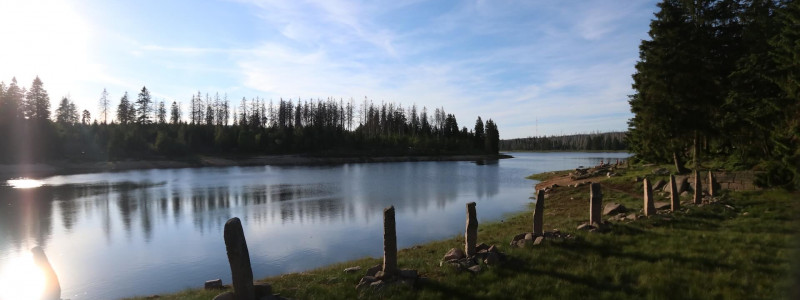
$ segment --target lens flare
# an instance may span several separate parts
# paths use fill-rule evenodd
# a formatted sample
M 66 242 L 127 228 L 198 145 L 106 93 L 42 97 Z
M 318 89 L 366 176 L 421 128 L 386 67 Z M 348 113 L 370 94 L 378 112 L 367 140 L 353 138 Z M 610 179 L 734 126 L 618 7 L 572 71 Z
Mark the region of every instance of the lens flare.
M 44 289 L 45 280 L 43 272 L 36 266 L 30 253 L 26 253 L 19 256 L 14 257 L 0 265 L 0 299 L 39 299 Z

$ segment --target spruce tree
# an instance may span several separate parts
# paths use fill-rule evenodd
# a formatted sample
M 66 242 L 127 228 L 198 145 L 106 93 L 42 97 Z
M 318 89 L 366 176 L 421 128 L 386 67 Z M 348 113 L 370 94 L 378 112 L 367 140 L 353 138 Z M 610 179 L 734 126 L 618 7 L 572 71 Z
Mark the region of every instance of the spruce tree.
M 150 117 L 150 113 L 152 110 L 152 100 L 149 92 L 146 87 L 143 87 L 138 96 L 135 107 L 137 115 L 137 119 L 136 120 L 138 124 L 147 124 L 151 123 Z
M 25 100 L 25 108 L 26 116 L 30 119 L 42 121 L 50 120 L 50 100 L 47 91 L 44 89 L 42 80 L 37 76 L 33 81 L 30 90 L 27 92 Z

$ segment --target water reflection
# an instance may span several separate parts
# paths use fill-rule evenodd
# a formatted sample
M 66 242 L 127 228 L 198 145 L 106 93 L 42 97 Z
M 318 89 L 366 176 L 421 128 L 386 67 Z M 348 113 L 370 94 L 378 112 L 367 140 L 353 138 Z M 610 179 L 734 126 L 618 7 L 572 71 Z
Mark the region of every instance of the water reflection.
M 607 157 L 593 154 L 574 161 L 570 156 L 541 158 L 519 155 L 516 159 L 482 163 L 442 162 L 364 164 L 318 167 L 246 167 L 152 170 L 50 177 L 41 180 L 42 186 L 30 189 L 0 188 L 0 264 L 38 244 L 51 254 L 51 261 L 62 279 L 65 299 L 104 299 L 172 291 L 213 278 L 228 278 L 221 228 L 229 217 L 239 216 L 244 224 L 256 277 L 298 271 L 348 259 L 380 254 L 381 211 L 392 204 L 398 209 L 398 243 L 402 247 L 458 234 L 463 228 L 463 203 L 477 200 L 480 219 L 496 219 L 508 212 L 519 210 L 529 202 L 533 182 L 523 178 L 532 173 L 592 164 Z

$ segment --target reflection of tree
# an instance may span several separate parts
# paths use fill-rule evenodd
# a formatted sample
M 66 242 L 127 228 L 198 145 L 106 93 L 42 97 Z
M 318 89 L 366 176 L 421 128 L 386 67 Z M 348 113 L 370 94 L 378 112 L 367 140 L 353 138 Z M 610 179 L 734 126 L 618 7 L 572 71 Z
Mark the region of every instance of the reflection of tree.
M 0 205 L 3 205 L 0 214 L 0 248 L 5 248 L 7 243 L 15 247 L 28 246 L 23 244 L 26 240 L 32 238 L 36 240 L 36 244 L 45 247 L 52 231 L 52 215 L 53 195 L 52 190 L 47 188 L 27 189 L 22 189 L 0 188 Z

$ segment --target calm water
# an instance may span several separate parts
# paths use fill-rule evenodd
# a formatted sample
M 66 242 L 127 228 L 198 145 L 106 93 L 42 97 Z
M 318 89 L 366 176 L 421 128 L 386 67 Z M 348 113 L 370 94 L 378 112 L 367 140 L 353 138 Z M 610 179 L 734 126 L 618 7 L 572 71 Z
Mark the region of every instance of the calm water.
M 256 278 L 311 269 L 329 264 L 367 256 L 379 257 L 382 253 L 382 209 L 390 205 L 395 205 L 399 248 L 463 234 L 466 202 L 475 201 L 480 222 L 499 220 L 507 213 L 523 210 L 533 194 L 535 181 L 523 179 L 533 173 L 594 165 L 600 161 L 628 157 L 623 153 L 514 153 L 515 158 L 483 165 L 472 162 L 422 162 L 359 164 L 313 167 L 240 167 L 151 170 L 59 176 L 39 179 L 40 188 L 14 189 L 7 182 L 0 189 L 0 299 L 19 287 L 30 265 L 30 248 L 38 245 L 43 247 L 60 279 L 63 299 L 104 299 L 172 292 L 191 287 L 201 287 L 205 280 L 222 278 L 224 283 L 231 283 L 222 234 L 225 221 L 234 216 L 242 220 Z

